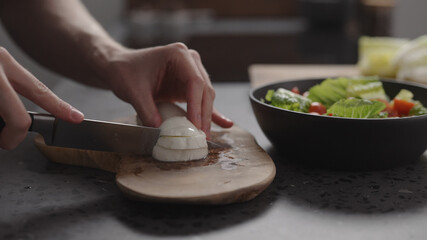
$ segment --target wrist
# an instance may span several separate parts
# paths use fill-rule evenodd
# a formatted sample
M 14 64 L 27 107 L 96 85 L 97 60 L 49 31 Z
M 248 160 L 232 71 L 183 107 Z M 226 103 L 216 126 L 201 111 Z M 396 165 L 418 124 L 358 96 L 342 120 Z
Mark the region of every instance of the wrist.
M 91 42 L 91 50 L 87 52 L 91 55 L 89 56 L 91 67 L 98 80 L 98 84 L 103 87 L 110 89 L 110 84 L 112 77 L 111 72 L 114 62 L 118 61 L 120 55 L 124 52 L 128 51 L 128 49 L 122 45 L 110 38 L 103 38 L 97 39 L 93 39 Z

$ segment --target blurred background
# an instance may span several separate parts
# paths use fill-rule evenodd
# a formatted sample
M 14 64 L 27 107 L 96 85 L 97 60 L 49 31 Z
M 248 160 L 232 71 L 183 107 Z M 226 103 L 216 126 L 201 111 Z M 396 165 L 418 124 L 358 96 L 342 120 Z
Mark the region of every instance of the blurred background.
M 255 63 L 302 64 L 355 64 L 357 60 L 357 41 L 361 35 L 376 36 L 388 36 L 414 38 L 426 33 L 425 25 L 427 21 L 427 0 L 271 0 L 258 1 L 254 0 L 84 0 L 83 2 L 98 21 L 118 40 L 129 47 L 138 48 L 165 44 L 179 41 L 198 51 L 213 81 L 248 81 L 248 65 Z M 51 88 L 60 77 L 42 68 L 27 57 L 13 43 L 1 26 L 0 31 L 0 45 L 6 47 L 17 60 Z

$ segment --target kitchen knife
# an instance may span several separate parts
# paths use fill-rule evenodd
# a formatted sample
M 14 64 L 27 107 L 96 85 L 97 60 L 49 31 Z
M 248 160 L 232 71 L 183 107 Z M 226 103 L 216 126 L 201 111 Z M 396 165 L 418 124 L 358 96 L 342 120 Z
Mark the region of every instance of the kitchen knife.
M 103 121 L 86 119 L 82 122 L 78 124 L 69 123 L 56 118 L 52 115 L 42 113 L 28 112 L 32 120 L 32 123 L 29 131 L 37 132 L 42 135 L 47 145 L 53 146 L 91 150 L 112 152 L 127 153 L 142 155 L 151 155 L 154 146 L 160 134 L 160 129 L 148 127 Z M 0 117 L 0 132 L 6 124 Z

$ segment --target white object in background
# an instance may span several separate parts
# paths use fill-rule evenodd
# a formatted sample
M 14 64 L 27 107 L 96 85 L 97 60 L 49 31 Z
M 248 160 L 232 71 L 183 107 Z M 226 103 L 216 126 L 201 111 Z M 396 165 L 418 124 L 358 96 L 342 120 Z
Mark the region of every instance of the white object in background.
M 396 78 L 400 80 L 407 80 L 427 84 L 427 35 L 424 35 L 413 40 L 401 47 L 397 53 L 393 61 L 393 65 L 397 70 Z

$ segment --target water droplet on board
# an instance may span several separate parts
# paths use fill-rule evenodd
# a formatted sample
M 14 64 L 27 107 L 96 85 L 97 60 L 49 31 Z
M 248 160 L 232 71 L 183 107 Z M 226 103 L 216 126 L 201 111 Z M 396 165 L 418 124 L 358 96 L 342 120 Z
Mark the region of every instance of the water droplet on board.
M 221 165 L 221 168 L 225 170 L 231 170 L 235 169 L 239 166 L 238 162 L 242 161 L 242 159 L 240 159 L 228 156 L 227 154 L 221 153 L 220 156 L 219 161 Z

